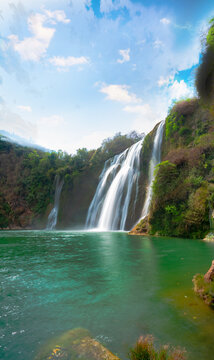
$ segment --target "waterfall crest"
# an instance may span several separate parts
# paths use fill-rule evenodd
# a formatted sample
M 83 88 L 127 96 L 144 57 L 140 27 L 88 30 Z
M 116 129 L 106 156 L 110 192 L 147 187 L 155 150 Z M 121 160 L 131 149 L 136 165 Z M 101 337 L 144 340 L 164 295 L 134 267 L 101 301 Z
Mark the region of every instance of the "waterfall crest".
M 156 132 L 153 145 L 152 155 L 149 166 L 149 179 L 146 197 L 143 208 L 142 213 L 141 219 L 145 218 L 148 215 L 149 211 L 149 207 L 151 202 L 152 196 L 152 186 L 154 179 L 154 172 L 156 165 L 160 164 L 161 158 L 161 148 L 162 142 L 163 132 L 165 121 L 161 121 L 159 125 Z
M 113 230 L 123 230 L 125 229 L 129 206 L 132 197 L 134 194 L 134 203 L 133 207 L 135 207 L 138 193 L 138 184 L 140 172 L 140 156 L 142 145 L 144 138 L 142 139 L 120 154 L 115 156 L 114 158 L 106 161 L 104 168 L 100 176 L 100 180 L 95 194 L 88 211 L 86 222 L 86 228 L 95 228 L 100 231 Z
M 54 206 L 50 213 L 48 217 L 48 220 L 46 228 L 47 230 L 51 230 L 55 229 L 57 222 L 59 206 L 60 197 L 62 189 L 64 183 L 64 179 L 59 180 L 61 179 L 60 178 L 57 174 L 56 179 L 55 193 L 54 202 Z

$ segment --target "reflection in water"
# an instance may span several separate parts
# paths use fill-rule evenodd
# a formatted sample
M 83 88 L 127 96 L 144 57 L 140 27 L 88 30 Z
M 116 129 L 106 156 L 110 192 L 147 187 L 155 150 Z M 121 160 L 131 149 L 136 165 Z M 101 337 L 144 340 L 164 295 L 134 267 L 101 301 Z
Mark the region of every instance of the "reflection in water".
M 50 232 L 34 231 L 12 232 L 1 232 L 0 243 L 1 262 L 0 273 L 1 282 L 0 299 L 1 315 L 0 340 L 0 358 L 6 360 L 26 360 L 34 358 L 34 353 L 38 348 L 40 343 L 44 343 L 50 338 L 75 327 L 85 327 L 96 337 L 108 340 L 107 347 L 122 358 L 127 358 L 128 349 L 136 340 L 139 335 L 151 333 L 162 343 L 170 343 L 184 347 L 190 352 L 190 360 L 198 358 L 210 360 L 214 352 L 213 336 L 214 314 L 192 293 L 192 276 L 198 272 L 205 272 L 214 255 L 214 245 L 194 240 L 130 236 L 124 233 Z

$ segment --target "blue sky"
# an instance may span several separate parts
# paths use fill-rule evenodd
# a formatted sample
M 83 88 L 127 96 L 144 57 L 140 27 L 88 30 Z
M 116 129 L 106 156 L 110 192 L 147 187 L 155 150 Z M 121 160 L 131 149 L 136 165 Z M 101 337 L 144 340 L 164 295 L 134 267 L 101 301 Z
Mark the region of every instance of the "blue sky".
M 194 96 L 194 72 L 199 60 L 201 48 L 201 38 L 206 32 L 208 20 L 214 15 L 214 1 L 140 0 L 48 0 L 44 1 L 38 0 L 1 0 L 0 5 L 0 129 L 7 130 L 45 147 L 56 150 L 61 149 L 70 153 L 81 147 L 97 148 L 105 137 L 113 136 L 117 132 L 126 133 L 133 130 L 146 133 L 152 129 L 155 124 L 166 116 L 168 109 L 174 100 Z

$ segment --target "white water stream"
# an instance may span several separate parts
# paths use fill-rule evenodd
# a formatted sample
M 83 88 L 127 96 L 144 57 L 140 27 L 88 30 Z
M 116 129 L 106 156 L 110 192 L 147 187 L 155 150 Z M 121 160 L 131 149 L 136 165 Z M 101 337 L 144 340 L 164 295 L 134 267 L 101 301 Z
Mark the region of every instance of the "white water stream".
M 87 228 L 95 228 L 100 231 L 113 230 L 124 230 L 125 228 L 127 217 L 131 199 L 134 193 L 135 198 L 134 203 L 135 208 L 138 191 L 138 183 L 140 172 L 140 155 L 144 138 L 112 159 L 106 161 L 104 168 L 100 176 L 100 181 L 93 199 L 89 208 L 86 223 Z
M 64 179 L 61 179 L 61 181 L 58 175 L 56 178 L 55 196 L 54 201 L 54 206 L 50 213 L 48 217 L 48 222 L 46 228 L 47 230 L 51 230 L 55 229 L 57 222 L 59 206 L 60 197 L 62 189 L 64 183 Z
M 153 186 L 155 167 L 160 163 L 161 159 L 161 149 L 163 133 L 164 125 L 165 121 L 162 121 L 159 125 L 157 129 L 156 134 L 154 139 L 152 155 L 149 166 L 149 178 L 147 192 L 146 197 L 143 208 L 142 213 L 141 219 L 145 218 L 148 215 L 149 211 L 149 207 L 151 202 L 152 196 L 152 184 Z

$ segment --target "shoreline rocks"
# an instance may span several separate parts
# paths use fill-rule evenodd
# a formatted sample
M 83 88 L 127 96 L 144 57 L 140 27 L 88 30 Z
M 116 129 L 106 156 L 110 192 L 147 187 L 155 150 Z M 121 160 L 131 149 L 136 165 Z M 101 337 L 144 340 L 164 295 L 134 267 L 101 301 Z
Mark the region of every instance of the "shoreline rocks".
M 193 278 L 194 290 L 197 295 L 201 298 L 202 298 L 205 303 L 213 308 L 214 308 L 214 261 L 213 259 L 211 266 L 208 271 L 205 275 L 200 274 L 196 274 Z

